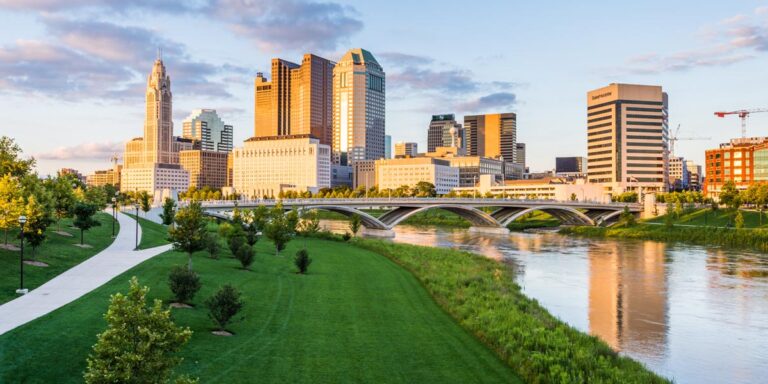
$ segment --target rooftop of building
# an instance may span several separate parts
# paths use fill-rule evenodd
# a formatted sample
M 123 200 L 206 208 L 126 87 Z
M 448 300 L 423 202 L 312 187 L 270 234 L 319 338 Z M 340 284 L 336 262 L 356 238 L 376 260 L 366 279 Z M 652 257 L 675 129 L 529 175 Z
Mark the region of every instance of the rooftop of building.
M 296 135 L 274 136 L 255 136 L 245 140 L 245 142 L 273 141 L 280 140 L 286 140 L 309 139 L 313 139 L 317 140 L 318 139 L 310 134 L 298 134 Z

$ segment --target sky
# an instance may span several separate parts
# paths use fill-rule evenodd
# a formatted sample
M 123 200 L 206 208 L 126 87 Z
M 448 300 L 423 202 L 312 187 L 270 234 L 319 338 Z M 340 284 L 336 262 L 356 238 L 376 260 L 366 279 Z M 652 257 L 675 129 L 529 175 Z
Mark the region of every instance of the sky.
M 215 108 L 226 123 L 233 125 L 236 147 L 253 134 L 253 78 L 258 71 L 269 75 L 270 59 L 277 57 L 298 63 L 307 51 L 336 61 L 350 48 L 361 47 L 373 53 L 385 70 L 387 79 L 386 130 L 394 141 L 417 141 L 421 151 L 425 150 L 427 129 L 432 114 L 455 113 L 460 122 L 468 114 L 517 112 L 518 141 L 527 144 L 527 162 L 532 171 L 553 169 L 556 156 L 586 156 L 586 92 L 614 82 L 659 85 L 669 94 L 671 131 L 680 125 L 679 136 L 709 139 L 678 141 L 675 154 L 701 162 L 706 150 L 741 134 L 737 117 L 716 118 L 714 112 L 750 108 L 768 108 L 768 1 L 596 1 L 434 1 L 187 0 L 0 0 L 0 116 L 4 116 L 0 134 L 14 137 L 28 155 L 37 158 L 40 175 L 52 174 L 61 167 L 75 168 L 85 173 L 110 167 L 109 157 L 122 154 L 124 142 L 143 133 L 145 80 L 160 47 L 172 85 L 175 134 L 181 135 L 182 120 L 195 108 Z M 768 136 L 768 113 L 752 115 L 748 123 L 748 136 Z

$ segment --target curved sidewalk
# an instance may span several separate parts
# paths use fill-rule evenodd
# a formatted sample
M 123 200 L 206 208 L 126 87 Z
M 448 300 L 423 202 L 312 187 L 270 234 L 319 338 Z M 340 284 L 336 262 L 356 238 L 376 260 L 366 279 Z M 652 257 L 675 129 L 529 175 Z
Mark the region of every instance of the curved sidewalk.
M 172 245 L 167 245 L 139 251 L 134 251 L 135 241 L 135 220 L 122 213 L 118 213 L 118 220 L 120 230 L 112 244 L 102 251 L 59 275 L 25 295 L 17 298 L 0 306 L 0 335 L 57 309 L 77 299 L 111 280 L 115 277 L 146 260 L 170 249 Z M 139 238 L 142 230 L 139 226 Z

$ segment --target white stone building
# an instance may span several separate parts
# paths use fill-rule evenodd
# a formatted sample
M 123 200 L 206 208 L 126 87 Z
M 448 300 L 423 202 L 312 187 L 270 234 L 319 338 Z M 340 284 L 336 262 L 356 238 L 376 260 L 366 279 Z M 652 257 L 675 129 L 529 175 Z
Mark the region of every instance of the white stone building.
M 376 175 L 376 183 L 380 190 L 395 189 L 404 185 L 411 187 L 422 181 L 432 183 L 435 187 L 437 194 L 445 194 L 454 188 L 459 187 L 459 169 L 450 166 L 450 162 L 445 159 L 439 159 L 427 157 L 419 157 L 415 158 L 383 159 L 375 161 Z

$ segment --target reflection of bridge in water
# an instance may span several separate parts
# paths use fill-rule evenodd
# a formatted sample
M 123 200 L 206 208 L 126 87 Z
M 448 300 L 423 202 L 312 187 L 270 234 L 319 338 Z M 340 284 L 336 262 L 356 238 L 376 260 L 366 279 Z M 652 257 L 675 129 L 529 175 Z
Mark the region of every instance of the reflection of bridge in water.
M 434 209 L 442 209 L 456 214 L 471 223 L 473 231 L 506 232 L 507 225 L 533 211 L 541 211 L 551 215 L 567 225 L 609 225 L 616 221 L 626 206 L 633 214 L 638 215 L 642 209 L 640 204 L 630 203 L 598 203 L 571 201 L 492 199 L 418 198 L 361 198 L 357 199 L 284 199 L 280 201 L 285 209 L 313 210 L 311 209 L 332 211 L 349 217 L 355 215 L 359 215 L 362 224 L 370 234 L 392 235 L 391 229 L 416 213 Z M 203 207 L 208 215 L 228 219 L 226 211 L 230 211 L 237 207 L 243 209 L 252 208 L 262 205 L 271 207 L 277 204 L 278 200 L 251 200 L 247 201 L 226 201 L 204 202 Z M 362 210 L 367 208 L 386 209 L 385 213 L 376 217 Z

